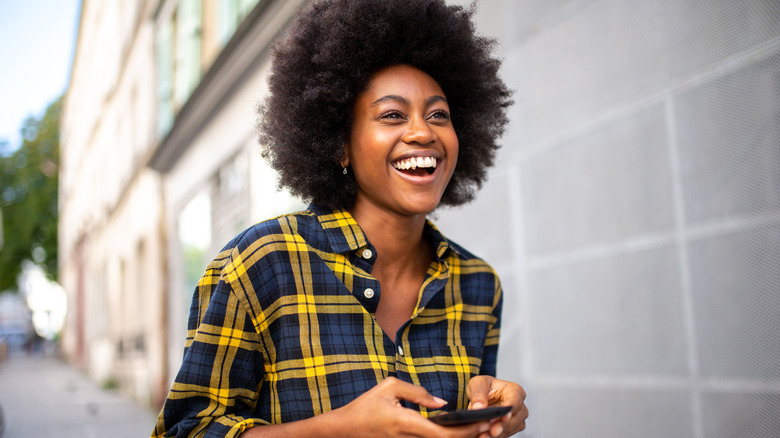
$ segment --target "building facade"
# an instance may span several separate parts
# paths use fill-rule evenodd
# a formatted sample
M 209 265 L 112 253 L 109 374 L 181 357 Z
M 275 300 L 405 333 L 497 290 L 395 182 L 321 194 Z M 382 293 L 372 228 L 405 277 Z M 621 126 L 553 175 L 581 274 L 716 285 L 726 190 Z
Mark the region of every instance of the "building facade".
M 770 1 L 481 0 L 475 10 L 478 30 L 498 39 L 504 79 L 515 92 L 509 127 L 495 168 L 473 205 L 436 211 L 433 219 L 444 233 L 493 264 L 502 279 L 506 296 L 498 375 L 525 385 L 532 414 L 526 437 L 768 437 L 780 431 L 780 229 L 780 2 Z M 275 173 L 261 160 L 255 138 L 255 105 L 264 98 L 270 46 L 305 0 L 128 0 L 109 2 L 84 0 L 71 81 L 63 106 L 60 241 L 60 277 L 70 299 L 62 346 L 72 360 L 100 381 L 115 384 L 147 405 L 159 407 L 180 364 L 190 298 L 196 280 L 220 246 L 249 224 L 305 205 L 276 188 Z
M 60 196 L 61 282 L 69 293 L 69 311 L 62 345 L 72 361 L 89 372 L 95 380 L 119 387 L 146 405 L 160 406 L 179 363 L 186 333 L 186 316 L 194 283 L 221 243 L 251 222 L 249 218 L 278 213 L 301 204 L 276 191 L 274 177 L 259 159 L 254 138 L 254 105 L 262 98 L 268 45 L 290 18 L 299 3 L 291 1 L 224 0 L 220 1 L 180 0 L 98 2 L 82 1 L 78 41 L 62 122 L 62 174 Z

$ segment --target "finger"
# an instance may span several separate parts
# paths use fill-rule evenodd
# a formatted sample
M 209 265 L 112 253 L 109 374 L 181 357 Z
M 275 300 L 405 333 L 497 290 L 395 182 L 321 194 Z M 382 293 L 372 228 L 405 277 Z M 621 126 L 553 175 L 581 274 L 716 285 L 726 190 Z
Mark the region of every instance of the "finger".
M 527 407 L 522 403 L 517 413 L 511 412 L 501 418 L 499 421 L 507 435 L 510 435 L 523 430 L 527 427 L 525 422 L 528 416 L 528 412 Z
M 494 423 L 490 426 L 490 434 L 492 437 L 496 437 L 501 436 L 504 430 L 503 424 L 503 420 L 498 422 Z
M 514 406 L 522 405 L 526 397 L 526 392 L 521 386 L 513 382 L 501 381 L 502 385 L 494 385 L 494 387 L 501 386 L 500 393 L 492 394 L 490 395 L 500 398 L 504 404 L 510 404 Z
M 513 406 L 513 411 L 517 412 L 522 404 L 526 397 L 525 390 L 519 385 L 513 382 L 496 379 L 491 382 L 491 387 L 488 396 L 488 404 L 493 405 L 509 405 Z
M 437 425 L 436 426 L 443 429 L 447 432 L 447 436 L 456 437 L 479 437 L 490 438 L 490 423 L 486 422 L 479 422 L 466 425 L 445 427 Z M 440 433 L 436 434 L 432 433 L 425 436 L 442 436 Z
M 467 387 L 466 394 L 470 401 L 469 405 L 469 409 L 478 409 L 487 407 L 489 404 L 489 394 L 491 387 L 492 380 L 493 378 L 489 376 L 476 376 L 469 380 Z
M 382 383 L 388 382 L 386 385 L 396 399 L 408 401 L 427 408 L 440 408 L 447 404 L 445 400 L 431 395 L 425 388 L 393 378 L 387 379 Z
M 517 430 L 524 430 L 526 426 L 526 421 L 529 415 L 529 412 L 527 407 L 524 403 L 517 417 L 520 423 L 519 425 L 519 429 Z
M 491 423 L 487 422 L 487 423 L 482 424 L 479 430 L 480 434 L 479 432 L 478 438 L 492 438 L 492 435 L 490 431 L 491 429 Z
M 415 436 L 418 434 L 423 437 L 430 437 L 467 438 L 482 437 L 489 438 L 490 423 L 486 421 L 454 426 L 443 426 L 424 418 L 422 425 L 418 422 L 421 417 L 415 414 L 414 418 L 404 419 L 404 424 L 408 426 L 414 431 Z

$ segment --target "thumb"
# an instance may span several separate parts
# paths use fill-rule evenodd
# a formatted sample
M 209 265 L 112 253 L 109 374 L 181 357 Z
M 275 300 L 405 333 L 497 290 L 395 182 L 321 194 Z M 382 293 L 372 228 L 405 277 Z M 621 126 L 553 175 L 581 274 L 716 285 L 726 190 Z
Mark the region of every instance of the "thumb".
M 466 394 L 470 401 L 469 405 L 469 409 L 479 409 L 488 407 L 489 403 L 489 390 L 490 392 L 492 378 L 488 376 L 475 376 L 468 383 Z

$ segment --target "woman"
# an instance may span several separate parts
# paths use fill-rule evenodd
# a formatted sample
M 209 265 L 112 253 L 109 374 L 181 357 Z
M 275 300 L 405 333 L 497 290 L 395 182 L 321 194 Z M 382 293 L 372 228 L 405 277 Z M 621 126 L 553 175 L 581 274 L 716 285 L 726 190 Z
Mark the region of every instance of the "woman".
M 306 211 L 279 217 L 250 227 L 228 244 L 207 269 L 195 292 L 183 364 L 161 413 L 153 436 L 286 436 L 387 436 L 506 437 L 524 428 L 527 412 L 521 386 L 494 378 L 502 301 L 499 280 L 487 264 L 443 237 L 425 217 L 440 204 L 457 205 L 469 201 L 490 166 L 505 123 L 510 94 L 496 74 L 500 63 L 491 57 L 493 42 L 475 35 L 470 12 L 437 0 L 322 0 L 300 13 L 286 40 L 274 46 L 269 98 L 261 110 L 260 139 L 267 157 L 280 174 L 280 184 L 312 203 Z M 500 419 L 453 427 L 442 427 L 425 418 L 443 410 L 474 409 L 491 405 L 511 406 L 511 412 Z

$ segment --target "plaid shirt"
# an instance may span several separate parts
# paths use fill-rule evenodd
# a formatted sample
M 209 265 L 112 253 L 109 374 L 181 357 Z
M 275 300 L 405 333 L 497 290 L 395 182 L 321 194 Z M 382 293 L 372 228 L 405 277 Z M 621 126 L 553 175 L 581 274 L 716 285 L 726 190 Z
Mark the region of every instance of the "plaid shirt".
M 348 211 L 328 211 L 312 206 L 307 211 L 284 216 L 255 225 L 232 240 L 209 265 L 197 287 L 192 304 L 183 362 L 151 437 L 176 436 L 234 437 L 252 426 L 297 421 L 346 405 L 390 375 L 420 386 L 449 403 L 444 409 L 466 408 L 468 401 L 464 393 L 470 377 L 480 374 L 495 375 L 502 299 L 499 281 L 492 267 L 443 237 L 429 221 L 424 233 L 436 249 L 436 256 L 428 270 L 413 315 L 392 338 L 384 333 L 373 317 L 381 294 L 380 283 L 370 275 L 377 253 Z M 405 402 L 405 406 L 429 415 L 425 408 Z

